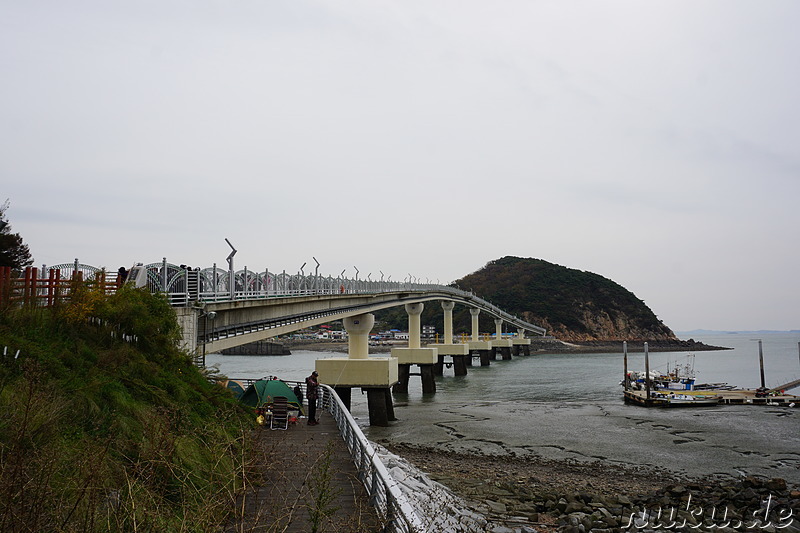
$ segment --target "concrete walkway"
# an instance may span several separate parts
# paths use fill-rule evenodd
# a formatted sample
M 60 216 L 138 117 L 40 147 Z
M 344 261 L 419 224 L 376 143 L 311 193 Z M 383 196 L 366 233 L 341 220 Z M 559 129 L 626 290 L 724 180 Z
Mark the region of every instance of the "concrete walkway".
M 240 517 L 235 524 L 230 524 L 224 531 L 233 533 L 300 532 L 323 531 L 327 533 L 344 532 L 376 532 L 381 530 L 380 520 L 374 510 L 368 503 L 368 496 L 360 481 L 345 444 L 339 435 L 335 422 L 325 410 L 320 409 L 317 414 L 320 421 L 319 425 L 307 426 L 305 418 L 285 431 L 260 428 L 254 432 L 255 443 L 261 460 L 250 477 L 250 485 L 238 503 Z M 314 515 L 319 516 L 316 530 Z

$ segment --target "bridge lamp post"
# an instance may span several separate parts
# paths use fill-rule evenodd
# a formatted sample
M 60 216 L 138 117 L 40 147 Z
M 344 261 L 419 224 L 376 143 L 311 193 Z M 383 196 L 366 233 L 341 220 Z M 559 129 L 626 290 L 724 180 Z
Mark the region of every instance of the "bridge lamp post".
M 217 313 L 213 311 L 208 312 L 204 312 L 199 317 L 204 319 L 203 333 L 202 356 L 202 363 L 204 368 L 206 365 L 206 345 L 208 341 L 208 332 L 207 328 L 208 324 L 208 320 L 213 321 L 216 317 Z
M 300 270 L 300 275 L 301 279 L 300 284 L 297 289 L 302 293 L 302 285 L 305 284 L 305 279 L 304 268 L 307 263 L 305 262 L 301 265 Z
M 315 257 L 312 256 L 312 258 L 316 264 L 315 270 L 314 285 L 314 290 L 315 294 L 317 292 L 318 284 L 318 273 L 320 264 Z

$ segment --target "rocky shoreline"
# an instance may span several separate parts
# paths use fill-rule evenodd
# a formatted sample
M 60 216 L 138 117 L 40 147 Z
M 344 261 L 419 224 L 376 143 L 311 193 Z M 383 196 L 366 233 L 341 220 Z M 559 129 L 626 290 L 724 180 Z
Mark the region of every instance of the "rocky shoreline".
M 684 519 L 691 530 L 742 531 L 748 529 L 766 531 L 800 531 L 800 489 L 789 487 L 783 479 L 767 479 L 750 476 L 738 479 L 715 477 L 691 479 L 651 469 L 594 462 L 557 461 L 538 458 L 479 455 L 444 452 L 436 448 L 379 442 L 384 447 L 413 464 L 431 478 L 465 499 L 471 510 L 487 517 L 491 522 L 505 524 L 503 531 L 557 531 L 569 533 L 619 531 L 654 531 L 667 528 L 670 519 L 680 524 Z M 655 518 L 658 509 L 662 510 L 661 518 Z M 721 518 L 727 508 L 727 517 Z

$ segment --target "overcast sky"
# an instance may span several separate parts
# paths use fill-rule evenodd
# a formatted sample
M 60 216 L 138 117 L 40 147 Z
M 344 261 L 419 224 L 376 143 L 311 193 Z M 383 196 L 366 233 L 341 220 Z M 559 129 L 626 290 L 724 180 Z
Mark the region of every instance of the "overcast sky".
M 414 276 L 447 284 L 504 255 L 537 258 L 610 278 L 640 297 L 671 329 L 799 329 L 800 321 L 800 3 L 794 0 L 542 1 L 368 1 L 324 2 L 301 0 L 68 1 L 0 0 L 0 200 L 11 199 L 8 218 L 30 247 L 37 265 L 74 261 L 111 268 L 161 260 L 198 266 L 225 265 L 228 238 L 237 247 L 236 268 L 294 272 L 317 257 L 324 274 L 381 278 Z

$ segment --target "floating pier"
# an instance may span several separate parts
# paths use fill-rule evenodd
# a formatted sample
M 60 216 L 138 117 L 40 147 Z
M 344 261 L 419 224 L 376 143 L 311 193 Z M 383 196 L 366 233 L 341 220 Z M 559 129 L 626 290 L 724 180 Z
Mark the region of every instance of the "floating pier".
M 648 407 L 710 406 L 723 404 L 740 405 L 758 405 L 791 407 L 800 406 L 800 396 L 785 394 L 772 394 L 765 396 L 757 396 L 758 390 L 740 389 L 738 390 L 685 390 L 675 391 L 669 390 L 651 391 L 649 399 L 645 390 L 628 390 L 624 392 L 625 402 Z M 695 401 L 684 403 L 677 403 L 666 397 L 671 393 L 679 393 L 683 395 L 695 397 Z

